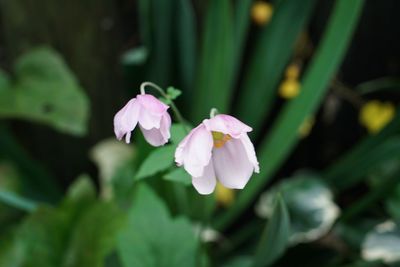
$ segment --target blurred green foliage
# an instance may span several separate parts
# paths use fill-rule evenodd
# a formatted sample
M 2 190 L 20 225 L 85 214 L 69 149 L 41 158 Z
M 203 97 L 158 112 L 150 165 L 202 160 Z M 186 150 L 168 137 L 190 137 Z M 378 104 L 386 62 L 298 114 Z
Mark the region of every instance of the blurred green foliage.
M 166 89 L 165 104 L 175 102 L 186 111 L 188 124 L 173 123 L 171 131 L 171 142 L 162 148 L 150 149 L 137 134 L 134 143 L 129 146 L 106 139 L 94 146 L 88 155 L 97 167 L 99 177 L 79 176 L 63 195 L 55 177 L 27 153 L 10 126 L 10 121 L 17 119 L 46 125 L 63 134 L 81 137 L 87 135 L 90 110 L 89 97 L 61 56 L 52 47 L 44 46 L 29 49 L 15 60 L 12 71 L 0 71 L 0 224 L 0 266 L 29 267 L 77 267 L 81 266 L 106 267 L 219 266 L 232 267 L 265 266 L 393 266 L 400 260 L 398 223 L 400 218 L 399 143 L 400 117 L 398 110 L 389 124 L 377 134 L 367 136 L 322 170 L 301 170 L 269 187 L 302 137 L 298 132 L 305 121 L 315 116 L 345 56 L 363 9 L 364 0 L 335 0 L 320 40 L 312 52 L 297 51 L 315 12 L 318 1 L 272 0 L 273 14 L 268 24 L 254 27 L 250 24 L 254 0 L 171 1 L 139 0 L 136 4 L 139 26 L 140 44 L 125 51 L 120 60 L 128 83 L 137 85 L 144 80 L 152 81 Z M 174 167 L 174 151 L 189 129 L 205 118 L 213 106 L 223 113 L 231 113 L 252 127 L 261 169 L 260 174 L 252 178 L 244 190 L 236 192 L 233 204 L 225 209 L 218 200 L 218 193 L 208 196 L 199 196 L 190 185 L 190 176 L 180 168 Z M 300 95 L 281 104 L 276 112 L 277 90 L 288 64 L 297 60 L 302 60 Z M 351 91 L 357 97 L 398 88 L 398 79 L 386 77 L 361 84 Z M 274 115 L 266 133 L 264 124 Z

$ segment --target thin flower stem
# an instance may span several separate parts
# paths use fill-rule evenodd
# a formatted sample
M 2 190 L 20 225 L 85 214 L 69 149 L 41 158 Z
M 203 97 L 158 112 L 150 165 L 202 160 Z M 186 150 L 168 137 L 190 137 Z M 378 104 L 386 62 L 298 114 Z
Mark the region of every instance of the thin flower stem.
M 186 132 L 187 133 L 189 133 L 190 129 L 187 126 L 186 120 L 184 119 L 179 110 L 174 103 L 170 98 L 168 94 L 166 94 L 164 90 L 160 87 L 154 83 L 150 82 L 146 81 L 148 82 L 143 82 L 140 87 L 140 90 L 141 94 L 145 94 L 145 87 L 148 86 L 149 86 L 155 89 L 164 97 L 170 101 L 170 105 L 177 119 L 182 125 Z
M 218 111 L 216 108 L 212 108 L 210 111 L 210 118 L 212 118 L 216 116 L 219 112 Z
M 357 108 L 361 108 L 363 106 L 364 102 L 364 100 L 355 92 L 349 88 L 339 81 L 338 80 L 334 80 L 332 84 L 332 88 L 337 95 L 338 95 L 349 102 L 350 103 L 355 107 Z

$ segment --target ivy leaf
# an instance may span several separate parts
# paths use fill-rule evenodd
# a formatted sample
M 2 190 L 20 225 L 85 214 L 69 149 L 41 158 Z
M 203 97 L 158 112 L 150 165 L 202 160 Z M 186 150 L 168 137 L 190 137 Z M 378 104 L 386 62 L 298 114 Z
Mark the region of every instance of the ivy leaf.
M 156 195 L 152 190 L 142 183 L 137 189 L 129 214 L 128 223 L 125 228 L 120 234 L 117 251 L 120 256 L 122 262 L 122 266 L 127 267 L 135 266 L 148 267 L 192 267 L 196 266 L 196 261 L 197 241 L 192 226 L 188 220 L 184 218 L 171 218 L 165 205 Z

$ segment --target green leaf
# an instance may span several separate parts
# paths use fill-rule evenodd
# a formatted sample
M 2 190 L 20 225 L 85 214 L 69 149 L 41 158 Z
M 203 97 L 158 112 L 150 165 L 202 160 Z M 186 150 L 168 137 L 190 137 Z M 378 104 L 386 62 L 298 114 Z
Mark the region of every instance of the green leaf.
M 36 208 L 37 204 L 35 201 L 26 198 L 21 196 L 20 174 L 12 164 L 5 162 L 0 162 L 0 201 L 6 205 L 0 204 L 0 223 L 7 215 L 11 211 L 7 210 L 11 208 L 16 208 L 24 211 L 31 212 Z
M 222 112 L 227 112 L 228 110 L 231 98 L 232 63 L 234 50 L 234 36 L 231 0 L 220 0 L 218 1 L 209 1 L 207 13 L 203 30 L 202 39 L 201 56 L 198 67 L 198 75 L 196 78 L 196 85 L 193 98 L 194 100 L 192 108 L 192 117 L 195 122 L 201 121 L 209 112 L 211 108 L 215 107 Z
M 0 70 L 0 91 L 5 91 L 9 89 L 11 85 L 11 84 L 10 80 L 8 76 L 4 71 Z
M 149 25 L 141 25 L 142 28 L 149 27 L 147 30 L 151 35 L 151 46 L 149 47 L 150 55 L 149 53 L 148 79 L 163 87 L 167 86 L 171 78 L 172 70 L 171 65 L 173 61 L 172 55 L 172 49 L 173 39 L 170 37 L 173 36 L 173 21 L 174 1 L 166 0 L 147 0 L 150 12 L 148 17 Z
M 280 192 L 285 200 L 291 221 L 290 228 L 290 243 L 293 244 L 304 242 L 310 242 L 318 239 L 325 235 L 331 228 L 338 216 L 340 211 L 338 206 L 333 201 L 333 194 L 327 186 L 317 176 L 310 174 L 300 174 L 293 177 L 286 179 L 266 192 L 262 194 L 259 202 L 256 207 L 257 214 L 262 217 L 270 217 L 272 213 L 273 200 L 277 192 Z
M 346 155 L 344 158 L 337 162 L 325 172 L 325 177 L 326 181 L 333 185 L 336 189 L 340 191 L 350 187 L 363 180 L 364 176 L 382 164 L 382 163 L 394 158 L 398 158 L 398 152 L 400 148 L 400 137 L 392 137 L 375 146 L 369 146 L 368 152 L 363 150 L 355 151 L 366 143 L 362 143 L 355 148 L 351 153 L 357 152 L 352 155 Z M 365 153 L 359 153 L 363 151 Z
M 171 86 L 169 86 L 166 91 L 167 91 L 167 95 L 168 95 L 170 100 L 174 100 L 182 94 L 182 93 L 183 92 L 178 89 Z
M 179 67 L 180 75 L 182 82 L 182 87 L 185 92 L 186 100 L 190 100 L 188 96 L 190 96 L 193 90 L 194 78 L 196 66 L 197 34 L 196 19 L 194 11 L 191 0 L 178 0 L 177 3 L 177 22 L 176 26 L 178 29 L 178 36 L 177 36 L 179 44 L 178 57 L 179 55 Z
M 128 267 L 134 266 L 149 267 L 187 267 L 196 266 L 196 261 L 197 241 L 194 234 L 192 225 L 186 219 L 182 218 L 172 219 L 168 213 L 167 209 L 163 202 L 157 197 L 153 191 L 143 184 L 140 184 L 137 189 L 132 206 L 129 212 L 129 222 L 126 227 L 120 234 L 117 251 L 120 256 L 123 266 Z
M 396 185 L 398 185 L 400 181 L 400 166 L 397 164 L 394 170 L 391 171 L 386 174 L 381 174 L 376 178 L 379 179 L 379 183 L 371 188 L 369 192 L 364 195 L 364 196 L 353 203 L 347 208 L 341 218 L 342 221 L 348 221 L 353 218 L 357 218 L 359 214 L 374 207 L 373 205 L 379 201 L 386 198 L 389 195 L 396 189 Z
M 241 256 L 234 258 L 228 262 L 223 265 L 222 267 L 249 267 L 251 266 L 253 262 L 251 257 L 247 256 Z
M 173 123 L 171 129 L 171 139 L 172 143 L 177 145 L 178 144 L 182 141 L 187 134 L 187 133 L 184 126 L 181 124 Z
M 118 208 L 112 203 L 108 203 L 98 202 L 93 194 L 95 189 L 86 178 L 80 178 L 70 191 L 66 199 L 59 208 L 40 207 L 24 221 L 17 231 L 11 248 L 8 255 L 3 256 L 8 260 L 4 264 L 0 258 L 0 267 L 16 266 L 21 267 L 52 267 L 56 266 L 65 267 L 79 267 L 81 266 L 102 267 L 106 256 L 110 253 L 116 241 L 116 234 L 120 228 L 124 220 L 122 215 Z
M 141 166 L 140 166 L 135 179 L 141 179 L 152 176 L 157 173 L 165 170 L 169 168 L 173 164 L 174 160 L 174 154 L 176 146 L 168 145 L 163 147 L 158 148 L 152 151 L 149 156 L 145 159 Z
M 360 84 L 355 87 L 355 91 L 359 92 L 361 94 L 365 94 L 386 90 L 390 91 L 390 90 L 394 91 L 398 91 L 400 87 L 400 79 L 396 77 L 384 77 L 376 79 L 370 81 L 364 82 Z
M 272 108 L 273 100 L 276 95 L 276 89 L 286 65 L 292 54 L 295 42 L 303 29 L 309 18 L 316 2 L 315 0 L 296 1 L 288 0 L 281 0 L 274 9 L 274 14 L 269 25 L 264 28 L 250 57 L 249 67 L 247 67 L 243 82 L 240 87 L 237 109 L 237 115 L 247 123 L 253 127 L 255 135 L 261 130 L 262 122 L 267 116 L 270 109 Z
M 398 184 L 394 186 L 394 188 L 392 194 L 390 194 L 385 203 L 386 207 L 387 210 L 392 217 L 392 218 L 398 222 L 400 222 L 400 208 L 399 210 L 400 204 L 400 184 Z
M 400 126 L 400 113 L 398 110 L 395 117 L 388 126 L 385 127 L 379 134 L 366 137 L 358 144 L 328 168 L 323 172 L 324 179 L 339 190 L 343 190 L 356 183 L 371 169 L 384 161 L 397 156 L 395 155 L 399 145 L 398 137 L 390 137 L 399 132 Z M 347 179 L 342 179 L 344 175 Z
M 236 202 L 235 208 L 228 210 L 216 223 L 216 228 L 219 229 L 226 227 L 251 203 L 267 182 L 271 179 L 272 175 L 287 157 L 292 149 L 298 141 L 298 129 L 304 120 L 314 112 L 327 88 L 330 79 L 334 74 L 340 63 L 344 55 L 357 21 L 364 2 L 363 0 L 338 0 L 333 13 L 329 21 L 327 28 L 316 53 L 304 77 L 302 84 L 303 88 L 299 96 L 288 103 L 281 112 L 273 126 L 272 131 L 262 143 L 259 150 L 259 160 L 261 167 L 259 177 L 250 180 L 245 190 L 242 191 Z
M 89 102 L 87 97 L 73 75 L 60 56 L 56 52 L 49 48 L 42 47 L 34 49 L 20 57 L 15 64 L 15 72 L 16 80 L 12 85 L 10 90 L 4 90 L 0 91 L 0 118 L 20 118 L 40 122 L 49 125 L 62 132 L 77 135 L 82 135 L 86 133 L 89 110 Z
M 4 159 L 13 162 L 21 175 L 18 177 L 21 179 L 22 193 L 26 196 L 37 200 L 48 201 L 58 201 L 61 197 L 61 189 L 59 188 L 55 178 L 50 175 L 43 167 L 40 163 L 32 159 L 28 154 L 25 148 L 22 147 L 8 129 L 0 125 L 0 156 Z
M 276 199 L 274 210 L 270 219 L 262 235 L 254 258 L 254 262 L 252 266 L 257 267 L 262 267 L 269 266 L 283 254 L 288 244 L 290 232 L 290 224 L 288 212 L 284 200 L 279 194 Z
M 178 182 L 183 184 L 186 185 L 191 185 L 191 176 L 182 168 L 174 168 L 171 172 L 167 173 L 163 178 L 166 180 L 174 182 Z

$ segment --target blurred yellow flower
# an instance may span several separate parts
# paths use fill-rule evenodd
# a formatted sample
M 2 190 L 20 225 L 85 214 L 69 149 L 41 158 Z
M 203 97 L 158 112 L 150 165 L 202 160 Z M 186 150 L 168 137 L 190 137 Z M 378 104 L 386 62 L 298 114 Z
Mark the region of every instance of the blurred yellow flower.
M 226 207 L 230 206 L 234 201 L 235 197 L 235 193 L 234 190 L 224 187 L 223 185 L 218 182 L 217 181 L 216 190 L 216 197 L 217 203 L 218 203 L 223 206 Z
M 289 99 L 296 97 L 299 94 L 300 90 L 300 84 L 298 80 L 296 79 L 285 79 L 281 84 L 279 88 L 279 94 L 282 98 Z
M 293 63 L 289 65 L 286 70 L 285 73 L 287 79 L 298 79 L 299 77 L 300 72 L 300 68 L 298 64 L 294 63 Z
M 359 118 L 360 123 L 367 128 L 369 132 L 374 134 L 377 133 L 387 125 L 393 118 L 395 114 L 395 107 L 392 103 L 388 102 L 383 102 L 375 100 L 372 100 L 363 105 L 360 111 Z
M 272 16 L 273 12 L 273 8 L 271 4 L 266 2 L 260 1 L 256 1 L 253 5 L 251 9 L 251 16 L 254 22 L 258 25 L 262 26 L 267 24 L 270 20 Z
M 315 123 L 315 118 L 312 116 L 313 117 L 309 117 L 303 121 L 303 122 L 300 126 L 298 130 L 298 132 L 301 138 L 303 138 L 307 137 L 310 133 Z

